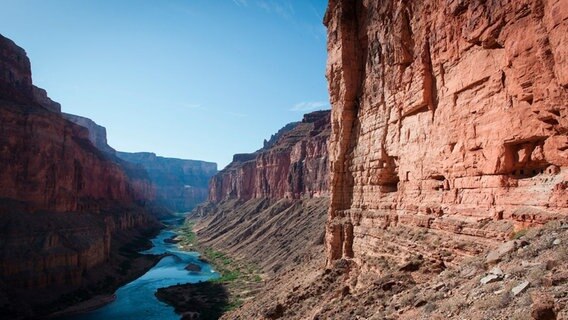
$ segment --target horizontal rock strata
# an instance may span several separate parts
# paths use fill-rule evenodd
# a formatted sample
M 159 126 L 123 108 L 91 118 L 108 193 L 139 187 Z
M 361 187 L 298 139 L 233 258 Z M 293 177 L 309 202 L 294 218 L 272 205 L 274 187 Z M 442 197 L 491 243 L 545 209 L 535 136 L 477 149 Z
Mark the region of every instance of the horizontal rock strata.
M 568 130 L 566 37 L 568 12 L 562 1 L 551 0 L 497 1 L 362 1 L 330 0 L 325 20 L 328 31 L 328 61 L 327 74 L 332 105 L 332 134 L 330 139 L 331 187 L 331 207 L 327 229 L 328 261 L 351 257 L 364 268 L 373 269 L 375 261 L 386 253 L 396 255 L 420 254 L 451 264 L 457 258 L 477 254 L 485 248 L 508 238 L 515 231 L 567 216 Z M 441 243 L 435 249 L 407 239 L 405 231 L 400 238 L 389 231 L 396 226 L 410 231 L 425 230 Z M 450 252 L 444 257 L 440 256 L 441 249 Z
M 324 223 L 329 204 L 328 191 L 328 164 L 327 145 L 330 132 L 329 111 L 320 111 L 304 115 L 302 122 L 293 123 L 286 126 L 265 143 L 263 149 L 251 154 L 238 154 L 234 156 L 234 161 L 212 178 L 210 185 L 209 202 L 194 209 L 192 217 L 198 218 L 195 228 L 200 242 L 204 245 L 225 251 L 234 256 L 256 264 L 269 274 L 273 275 L 288 267 L 323 252 Z
M 274 144 L 268 143 L 266 147 L 252 154 L 236 154 L 231 163 L 212 179 L 210 188 L 209 201 L 214 203 L 226 199 L 238 199 L 244 201 L 252 199 L 265 197 L 273 199 L 280 199 L 284 198 L 297 199 L 306 196 L 322 196 L 328 194 L 328 169 L 327 146 L 329 134 L 329 111 L 321 111 L 305 115 L 303 121 L 293 125 L 293 129 L 288 128 Z
M 151 153 L 142 152 L 138 153 L 117 152 L 116 155 L 122 160 L 139 165 L 148 172 L 148 176 L 156 190 L 156 200 L 157 204 L 163 206 L 172 211 L 177 212 L 186 212 L 190 211 L 199 204 L 208 199 L 208 193 L 209 181 L 217 172 L 217 165 L 210 162 L 161 157 Z
M 4 314 L 11 302 L 29 304 L 16 312 L 44 312 L 62 294 L 93 283 L 96 279 L 88 279 L 87 274 L 105 265 L 113 254 L 113 238 L 124 233 L 158 227 L 158 223 L 143 209 L 146 203 L 153 200 L 154 192 L 144 172 L 135 177 L 136 169 L 104 151 L 113 149 L 106 145 L 106 137 L 75 123 L 78 118 L 90 125 L 93 121 L 78 117 L 70 121 L 71 115 L 63 115 L 58 104 L 49 99 L 45 90 L 33 86 L 29 61 L 24 50 L 0 35 L 0 264 L 0 308 Z M 100 139 L 95 146 L 91 141 L 93 133 Z M 35 309 L 41 303 L 43 308 Z

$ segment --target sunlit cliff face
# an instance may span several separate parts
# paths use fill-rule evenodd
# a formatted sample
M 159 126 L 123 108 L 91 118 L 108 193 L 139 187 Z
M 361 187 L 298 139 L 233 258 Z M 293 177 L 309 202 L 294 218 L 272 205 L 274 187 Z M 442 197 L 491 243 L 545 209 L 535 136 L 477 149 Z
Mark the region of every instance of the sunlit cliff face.
M 460 256 L 480 252 L 486 243 L 507 238 L 515 230 L 565 216 L 568 211 L 568 197 L 566 193 L 568 165 L 567 108 L 568 65 L 564 57 L 568 49 L 562 38 L 568 28 L 565 20 L 568 15 L 560 1 L 497 1 L 492 3 L 451 1 L 400 2 L 351 1 L 331 0 L 325 20 L 328 30 L 328 60 L 327 75 L 332 104 L 332 135 L 330 141 L 331 183 L 331 207 L 327 229 L 328 260 L 351 257 L 361 264 L 371 263 L 372 259 L 388 250 L 401 251 L 384 243 L 391 228 L 430 230 L 452 254 L 442 260 L 454 264 Z M 430 247 L 412 249 L 428 256 Z M 407 247 L 400 238 L 398 244 Z

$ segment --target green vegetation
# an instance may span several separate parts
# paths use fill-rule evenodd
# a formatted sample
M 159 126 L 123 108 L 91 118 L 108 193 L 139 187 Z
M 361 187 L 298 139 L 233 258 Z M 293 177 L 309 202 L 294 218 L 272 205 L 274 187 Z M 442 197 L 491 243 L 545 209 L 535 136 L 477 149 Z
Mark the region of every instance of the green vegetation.
M 202 253 L 202 258 L 212 265 L 217 272 L 221 275 L 219 278 L 210 280 L 210 283 L 223 286 L 229 292 L 229 298 L 227 304 L 223 307 L 223 311 L 226 312 L 239 307 L 243 304 L 246 299 L 250 299 L 257 290 L 262 284 L 262 278 L 260 269 L 255 265 L 234 259 L 227 254 L 209 247 L 204 247 L 198 243 L 196 234 L 193 230 L 194 226 L 194 222 L 187 222 L 179 228 L 178 233 L 179 244 L 182 249 L 196 251 Z
M 187 222 L 179 228 L 178 233 L 180 240 L 180 245 L 183 247 L 189 246 L 193 246 L 197 244 L 197 238 L 195 232 L 193 231 L 194 223 L 192 222 Z
M 231 271 L 227 273 L 221 274 L 223 275 L 219 278 L 211 280 L 213 282 L 223 283 L 224 282 L 229 282 L 234 281 L 242 277 L 243 275 L 240 271 L 236 270 L 235 271 Z
M 228 312 L 234 309 L 238 308 L 243 305 L 244 302 L 240 299 L 235 299 L 235 300 L 228 303 L 228 304 L 224 306 L 223 311 L 224 312 Z
M 219 263 L 223 266 L 229 266 L 229 267 L 234 264 L 234 261 L 224 253 L 214 250 L 210 248 L 205 248 L 203 251 L 203 256 L 212 261 L 218 262 Z

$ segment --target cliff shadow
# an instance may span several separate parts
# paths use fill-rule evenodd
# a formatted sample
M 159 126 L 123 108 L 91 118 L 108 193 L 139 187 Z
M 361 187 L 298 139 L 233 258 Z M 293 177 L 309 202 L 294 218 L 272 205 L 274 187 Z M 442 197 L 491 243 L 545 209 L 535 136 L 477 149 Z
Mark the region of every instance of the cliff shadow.
M 229 293 L 222 283 L 207 281 L 193 284 L 189 284 L 177 285 L 165 288 L 160 288 L 155 294 L 158 299 L 173 306 L 178 314 L 182 315 L 182 320 L 191 320 L 195 319 L 206 320 L 211 320 L 218 319 L 226 312 L 233 308 L 229 302 Z

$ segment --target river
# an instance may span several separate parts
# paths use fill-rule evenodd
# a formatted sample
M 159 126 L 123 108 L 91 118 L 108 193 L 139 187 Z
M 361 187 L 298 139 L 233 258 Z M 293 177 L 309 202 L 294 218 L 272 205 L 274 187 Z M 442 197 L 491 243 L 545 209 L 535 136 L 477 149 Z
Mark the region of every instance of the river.
M 152 241 L 154 247 L 141 253 L 148 254 L 153 254 L 157 255 L 166 253 L 171 255 L 165 257 L 156 265 L 142 276 L 120 288 L 116 292 L 116 299 L 111 303 L 91 312 L 60 318 L 67 320 L 100 320 L 104 319 L 139 320 L 151 319 L 170 320 L 177 320 L 181 317 L 174 312 L 174 308 L 158 300 L 154 295 L 157 289 L 178 284 L 194 283 L 219 277 L 219 274 L 214 271 L 210 265 L 199 260 L 199 253 L 182 251 L 174 244 L 164 242 L 164 240 L 171 238 L 177 234 L 171 229 L 183 222 L 183 217 L 164 221 L 170 228 L 162 230 Z M 191 272 L 184 269 L 190 262 L 201 267 L 201 272 Z

